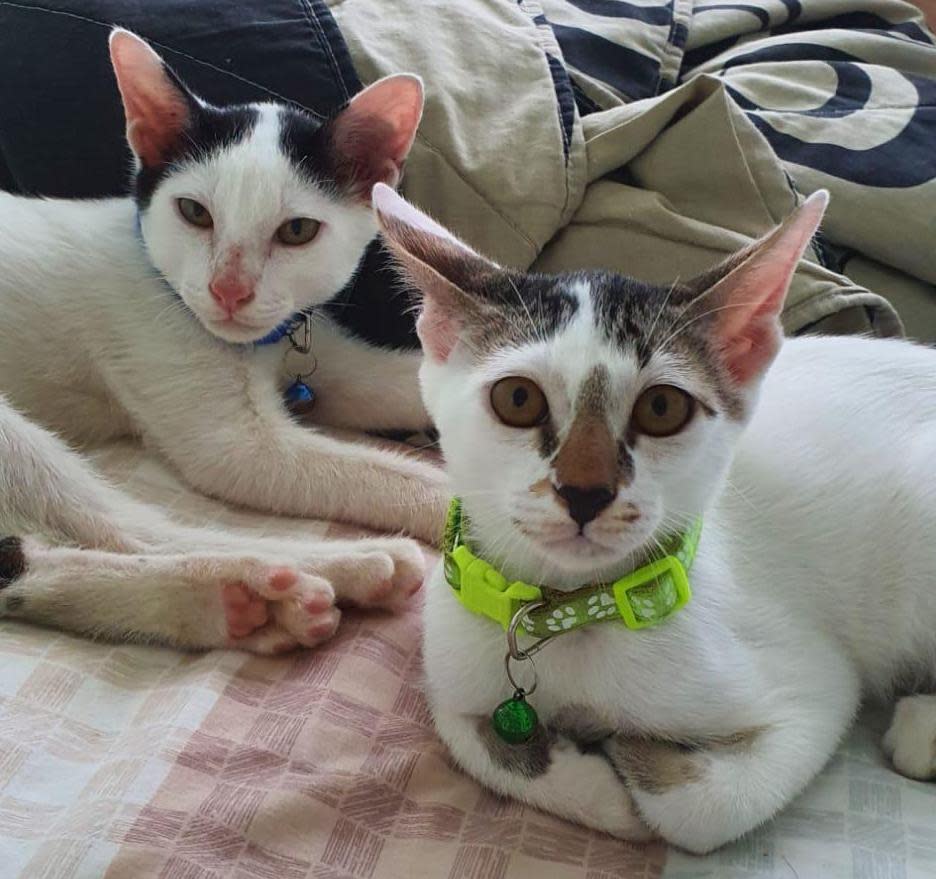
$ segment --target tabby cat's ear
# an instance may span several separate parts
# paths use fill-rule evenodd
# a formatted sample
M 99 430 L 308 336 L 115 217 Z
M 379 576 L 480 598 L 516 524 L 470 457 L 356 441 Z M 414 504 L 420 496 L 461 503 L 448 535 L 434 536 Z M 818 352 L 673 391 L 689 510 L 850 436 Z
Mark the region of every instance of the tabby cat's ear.
M 422 81 L 417 75 L 396 73 L 372 84 L 354 96 L 347 105 L 328 125 L 331 146 L 340 183 L 361 201 L 367 202 L 374 185 L 379 182 L 394 186 L 400 182 L 405 162 L 413 143 L 423 110 L 424 98 Z
M 144 167 L 158 167 L 168 159 L 174 146 L 191 121 L 192 113 L 197 101 L 182 85 L 166 66 L 162 59 L 144 40 L 127 30 L 116 28 L 111 33 L 109 41 L 111 59 L 125 111 L 127 140 L 134 153 Z
M 783 333 L 780 316 L 788 290 L 799 261 L 821 222 L 830 197 L 824 189 L 808 197 L 779 227 L 686 286 L 691 297 L 687 312 L 690 319 L 709 322 L 710 332 L 724 364 L 739 387 L 759 378 L 774 359 L 782 343 Z
M 502 268 L 478 254 L 425 214 L 406 201 L 388 186 L 380 184 L 373 189 L 372 199 L 375 213 L 386 243 L 409 280 L 422 296 L 422 307 L 416 328 L 424 349 L 429 356 L 441 362 L 447 359 L 458 341 L 460 330 L 466 321 L 482 321 L 490 306 L 474 295 L 493 276 L 502 274 Z

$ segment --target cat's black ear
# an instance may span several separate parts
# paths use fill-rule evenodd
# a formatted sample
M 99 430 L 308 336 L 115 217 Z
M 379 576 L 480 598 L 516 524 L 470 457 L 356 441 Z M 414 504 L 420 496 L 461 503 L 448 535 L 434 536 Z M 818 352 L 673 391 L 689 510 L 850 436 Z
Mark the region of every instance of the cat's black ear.
M 413 143 L 422 114 L 424 100 L 422 80 L 413 74 L 397 74 L 379 80 L 355 95 L 348 104 L 328 125 L 329 139 L 339 183 L 353 196 L 367 203 L 374 185 L 379 182 L 395 187 L 401 179 L 405 162 Z
M 686 286 L 689 315 L 700 321 L 707 319 L 717 348 L 730 374 L 741 386 L 763 374 L 779 350 L 783 334 L 780 316 L 789 287 L 798 264 L 823 218 L 829 197 L 824 189 L 809 196 L 779 227 Z
M 492 304 L 474 294 L 486 287 L 493 277 L 503 275 L 503 270 L 494 263 L 478 254 L 443 227 L 402 198 L 389 186 L 378 184 L 372 192 L 372 203 L 384 240 L 407 277 L 422 297 L 420 317 L 417 322 L 417 331 L 426 353 L 440 361 L 446 360 L 456 344 L 461 326 L 467 321 L 483 321 Z
M 157 167 L 167 160 L 185 129 L 190 125 L 192 113 L 198 102 L 182 85 L 156 52 L 142 39 L 128 31 L 118 28 L 112 31 L 110 38 L 110 54 L 125 112 L 127 141 L 143 167 Z

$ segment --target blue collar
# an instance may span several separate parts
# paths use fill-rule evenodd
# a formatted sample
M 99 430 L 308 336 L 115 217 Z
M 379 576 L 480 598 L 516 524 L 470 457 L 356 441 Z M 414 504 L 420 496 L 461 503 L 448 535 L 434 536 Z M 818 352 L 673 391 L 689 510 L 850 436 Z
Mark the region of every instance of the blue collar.
M 245 343 L 257 346 L 264 346 L 276 344 L 284 338 L 291 336 L 296 329 L 303 324 L 306 317 L 311 314 L 311 309 L 307 309 L 296 313 L 291 317 L 285 320 L 262 338 L 251 343 Z

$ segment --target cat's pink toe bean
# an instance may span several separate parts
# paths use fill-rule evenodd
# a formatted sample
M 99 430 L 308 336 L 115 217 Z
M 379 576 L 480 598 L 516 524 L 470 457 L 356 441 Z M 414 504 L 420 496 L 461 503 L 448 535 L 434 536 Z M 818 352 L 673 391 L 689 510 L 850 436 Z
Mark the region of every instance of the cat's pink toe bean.
M 329 638 L 334 635 L 338 627 L 340 619 L 340 613 L 336 609 L 332 609 L 318 616 L 306 629 L 305 633 L 307 640 L 311 643 L 315 643 Z
M 321 613 L 331 607 L 333 603 L 332 597 L 325 593 L 321 593 L 308 598 L 303 602 L 303 606 L 308 613 L 316 615 Z
M 329 620 L 318 622 L 312 625 L 308 628 L 306 633 L 308 638 L 312 640 L 317 640 L 327 638 L 334 634 L 337 628 L 337 620 Z
M 266 623 L 268 618 L 266 603 L 262 599 L 251 603 L 248 607 L 246 613 L 246 622 L 256 628 L 258 628 Z
M 250 593 L 245 584 L 238 582 L 230 582 L 223 585 L 222 592 L 222 599 L 226 607 L 233 609 L 238 608 L 246 608 L 250 600 Z
M 389 597 L 394 592 L 394 584 L 392 580 L 388 579 L 380 582 L 373 587 L 368 594 L 368 598 L 374 602 L 379 602 Z
M 275 570 L 270 577 L 270 585 L 273 590 L 280 592 L 284 592 L 294 588 L 298 580 L 298 576 L 295 570 L 288 568 L 281 568 Z

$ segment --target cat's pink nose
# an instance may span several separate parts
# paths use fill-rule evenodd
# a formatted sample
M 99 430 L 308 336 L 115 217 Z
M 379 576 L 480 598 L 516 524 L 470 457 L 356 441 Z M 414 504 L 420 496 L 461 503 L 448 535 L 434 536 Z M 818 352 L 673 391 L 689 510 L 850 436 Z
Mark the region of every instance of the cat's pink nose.
M 255 293 L 253 287 L 242 281 L 224 277 L 213 279 L 209 286 L 209 291 L 216 302 L 230 315 L 242 308 L 254 299 Z

